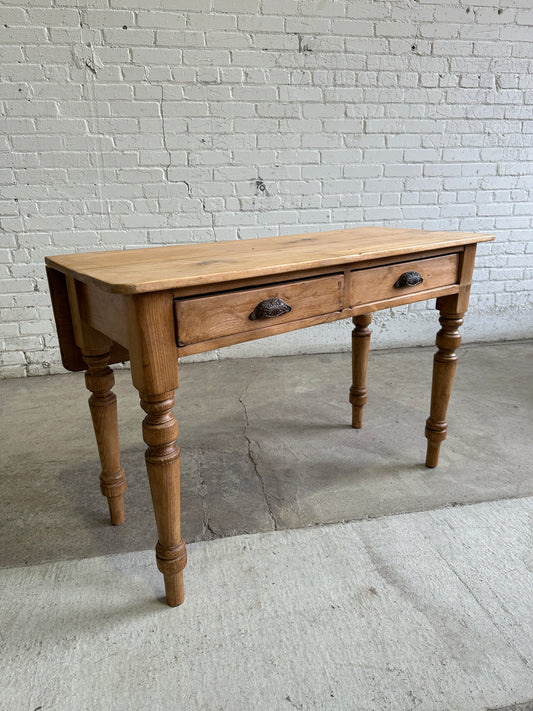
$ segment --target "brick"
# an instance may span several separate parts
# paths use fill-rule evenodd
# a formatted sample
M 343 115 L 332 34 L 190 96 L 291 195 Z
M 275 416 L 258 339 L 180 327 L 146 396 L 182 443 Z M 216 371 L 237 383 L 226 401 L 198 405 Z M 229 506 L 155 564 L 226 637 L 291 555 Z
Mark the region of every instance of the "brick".
M 135 20 L 135 16 L 132 11 L 120 10 L 113 10 L 87 9 L 85 12 L 85 18 L 90 27 L 104 28 L 130 26 L 134 24 Z
M 155 11 L 142 11 L 137 14 L 137 26 L 140 28 L 167 29 L 182 29 L 186 27 L 186 19 L 185 15 L 174 12 L 165 12 Z
M 213 11 L 218 12 L 243 13 L 257 13 L 259 9 L 259 0 L 212 0 L 212 7 Z
M 72 134 L 83 134 L 87 132 L 87 125 L 85 120 L 74 118 L 37 118 L 36 124 L 37 128 L 40 133 L 63 134 L 67 135 Z
M 474 55 L 489 57 L 509 57 L 512 52 L 512 45 L 495 41 L 493 42 L 486 42 L 478 41 L 474 43 Z
M 28 61 L 43 66 L 43 65 L 60 64 L 67 65 L 72 62 L 72 48 L 69 46 L 54 46 L 43 44 L 43 40 L 38 40 L 36 45 L 30 45 L 25 48 L 24 52 Z
M 161 8 L 177 11 L 191 11 L 191 4 L 190 0 L 159 0 Z M 194 12 L 199 13 L 210 12 L 210 0 L 195 0 L 194 5 Z
M 15 182 L 14 174 L 13 170 L 5 168 L 7 169 L 0 169 L 0 184 L 4 185 L 11 184 Z
M 0 9 L 2 42 L 0 52 L 4 82 L 0 88 L 0 160 L 2 249 L 0 253 L 0 303 L 6 327 L 9 357 L 0 374 L 19 375 L 52 373 L 58 354 L 43 270 L 43 256 L 70 250 L 97 249 L 284 234 L 367 221 L 435 229 L 498 232 L 498 243 L 479 248 L 490 259 L 476 268 L 473 302 L 513 309 L 531 302 L 521 278 L 530 279 L 533 140 L 530 26 L 532 22 L 530 0 L 508 0 L 500 15 L 491 0 L 479 0 L 472 12 L 450 0 L 420 0 L 415 8 L 402 3 L 341 3 L 334 0 L 213 0 L 196 0 L 193 6 L 185 0 L 95 0 L 80 13 L 87 27 L 80 31 L 76 0 L 24 1 Z M 94 83 L 87 68 L 72 61 L 72 41 L 92 42 L 101 64 Z M 271 194 L 257 198 L 254 187 L 260 174 Z
M 299 32 L 316 34 L 329 33 L 331 26 L 331 21 L 323 18 L 302 17 L 294 18 L 290 17 L 286 19 L 286 32 L 292 33 L 295 32 Z
M 303 110 L 303 115 L 305 119 L 321 118 L 326 119 L 333 119 L 342 117 L 344 114 L 344 106 L 341 104 L 329 104 L 309 103 L 304 105 Z
M 188 26 L 193 30 L 222 30 L 232 30 L 237 28 L 237 16 L 225 14 L 216 14 L 207 12 L 209 13 L 195 14 L 188 15 Z
M 27 79 L 32 78 L 36 73 L 43 74 L 43 68 L 36 66 L 20 66 L 24 60 L 24 56 L 22 51 L 22 47 L 9 46 L 0 47 L 0 61 L 2 62 L 3 76 L 10 80 Z M 19 62 L 19 65 L 10 65 L 9 62 Z
M 183 64 L 196 66 L 200 65 L 207 66 L 222 66 L 229 65 L 230 61 L 230 55 L 228 50 L 220 49 L 206 49 L 202 50 L 184 49 L 183 52 Z M 246 53 L 236 51 L 235 54 L 241 56 Z
M 114 29 L 104 29 L 103 33 L 105 42 L 112 46 L 122 46 L 126 47 L 137 46 L 146 46 L 153 45 L 155 37 L 153 30 L 143 29 Z
M 343 20 L 333 20 L 331 26 L 331 32 L 334 34 L 338 34 L 344 36 L 371 37 L 374 35 L 374 26 L 372 22 L 359 20 Z
M 238 101 L 248 101 L 252 102 L 263 101 L 275 101 L 278 97 L 276 88 L 268 86 L 234 86 L 232 89 L 233 98 Z
M 300 43 L 299 37 L 295 34 L 268 34 L 257 34 L 252 36 L 252 40 L 253 46 L 257 48 L 271 51 L 276 50 L 289 50 L 298 51 Z
M 123 170 L 119 170 L 117 177 L 119 182 L 129 183 L 146 182 L 160 182 L 164 177 L 162 168 L 144 168 L 135 170 L 129 169 Z
M 0 7 L 0 25 L 22 25 L 26 24 L 27 20 L 27 16 L 22 8 L 10 7 Z
M 36 101 L 32 100 L 12 101 L 9 100 L 4 102 L 6 113 L 8 117 L 26 117 L 24 116 L 33 117 L 49 117 L 58 115 L 58 107 L 56 103 L 52 101 Z
M 259 15 L 240 15 L 236 18 L 238 28 L 244 31 L 248 31 L 256 33 L 279 33 L 283 36 L 284 30 L 284 21 L 283 17 L 278 17 Z M 279 36 L 273 34 L 272 37 Z
M 299 4 L 300 6 L 299 0 L 263 0 L 261 9 L 263 14 L 267 15 L 271 14 L 278 15 L 285 17 L 289 15 L 298 15 L 300 11 Z
M 435 55 L 454 56 L 464 56 L 471 55 L 473 52 L 474 42 L 448 40 L 439 40 L 433 42 L 433 51 Z
M 517 24 L 522 25 L 533 26 L 533 10 L 529 10 L 524 12 L 517 12 L 515 20 Z
M 155 42 L 156 46 L 171 47 L 201 47 L 205 45 L 205 39 L 203 33 L 194 31 L 172 30 L 157 30 Z
M 20 27 L 6 27 L 2 26 L 0 29 L 0 44 L 5 45 L 16 44 L 25 45 L 46 43 L 47 39 L 46 31 L 44 27 L 32 27 L 28 26 Z
M 218 47 L 226 47 L 231 49 L 240 48 L 248 48 L 253 44 L 250 35 L 246 33 L 226 31 L 222 32 L 214 31 L 207 35 L 207 46 Z
M 57 8 L 29 8 L 28 13 L 29 23 L 33 24 L 42 25 L 49 27 L 58 26 L 79 27 L 80 23 L 80 17 L 77 9 Z

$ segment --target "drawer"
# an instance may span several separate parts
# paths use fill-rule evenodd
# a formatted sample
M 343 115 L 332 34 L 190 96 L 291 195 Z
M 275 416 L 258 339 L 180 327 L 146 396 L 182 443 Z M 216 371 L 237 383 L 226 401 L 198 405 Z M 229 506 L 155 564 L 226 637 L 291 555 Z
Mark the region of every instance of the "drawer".
M 456 284 L 458 279 L 459 254 L 452 254 L 380 267 L 352 271 L 350 277 L 350 306 L 400 297 L 419 292 L 425 292 L 432 289 Z
M 176 299 L 174 303 L 178 344 L 182 346 L 234 334 L 260 330 L 275 324 L 292 323 L 299 320 L 341 310 L 343 306 L 344 288 L 344 278 L 342 274 L 309 279 L 222 293 L 200 297 Z

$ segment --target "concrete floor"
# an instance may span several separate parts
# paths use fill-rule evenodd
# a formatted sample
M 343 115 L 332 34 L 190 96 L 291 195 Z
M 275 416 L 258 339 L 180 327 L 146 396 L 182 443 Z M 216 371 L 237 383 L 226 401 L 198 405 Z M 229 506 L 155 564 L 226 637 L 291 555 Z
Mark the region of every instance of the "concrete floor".
M 185 576 L 186 598 L 182 607 L 172 609 L 161 603 L 162 581 L 149 551 L 0 570 L 0 711 L 8 711 L 170 711 L 531 711 L 533 707 L 533 619 L 531 601 L 533 582 L 532 522 L 533 498 L 529 497 L 311 528 L 245 535 L 191 544 Z
M 369 397 L 363 430 L 351 430 L 349 396 L 350 354 L 321 355 L 182 364 L 174 412 L 180 425 L 179 443 L 182 450 L 182 528 L 187 542 L 261 531 L 289 529 L 533 494 L 533 443 L 531 419 L 533 408 L 533 342 L 517 342 L 462 347 L 449 410 L 449 435 L 442 447 L 440 465 L 431 471 L 423 465 L 425 453 L 424 423 L 428 413 L 433 348 L 371 352 L 368 375 Z M 3 514 L 0 524 L 0 566 L 27 565 L 153 548 L 156 538 L 140 430 L 143 415 L 127 369 L 116 371 L 122 458 L 128 481 L 125 525 L 109 527 L 107 505 L 98 488 L 99 463 L 81 373 L 1 382 L 3 474 L 0 485 Z
M 140 437 L 141 411 L 127 371 L 117 371 L 123 462 L 127 473 L 126 524 L 109 526 L 106 503 L 98 488 L 99 467 L 81 374 L 1 382 L 3 468 L 0 483 L 3 513 L 0 526 L 0 711 L 24 709 L 109 711 L 186 709 L 190 711 L 324 711 L 533 711 L 533 470 L 531 342 L 463 347 L 449 413 L 449 432 L 437 470 L 423 467 L 433 348 L 371 353 L 368 382 L 370 395 L 361 432 L 349 428 L 350 357 L 344 354 L 184 364 L 175 409 L 181 428 L 184 537 L 189 541 L 185 605 L 173 610 L 162 603 L 163 582 L 154 562 L 155 531 Z

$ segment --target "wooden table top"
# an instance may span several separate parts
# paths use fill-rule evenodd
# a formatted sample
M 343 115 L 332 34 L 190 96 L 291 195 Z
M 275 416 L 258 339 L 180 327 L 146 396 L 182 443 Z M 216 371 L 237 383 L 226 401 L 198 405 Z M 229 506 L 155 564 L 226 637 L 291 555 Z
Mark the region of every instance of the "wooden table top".
M 215 243 L 201 243 L 137 249 L 79 253 L 47 257 L 47 265 L 83 282 L 95 284 L 107 291 L 124 294 L 134 294 L 230 281 L 247 278 L 358 262 L 370 259 L 408 254 L 493 240 L 494 235 L 443 231 L 426 231 L 372 226 L 315 233 Z

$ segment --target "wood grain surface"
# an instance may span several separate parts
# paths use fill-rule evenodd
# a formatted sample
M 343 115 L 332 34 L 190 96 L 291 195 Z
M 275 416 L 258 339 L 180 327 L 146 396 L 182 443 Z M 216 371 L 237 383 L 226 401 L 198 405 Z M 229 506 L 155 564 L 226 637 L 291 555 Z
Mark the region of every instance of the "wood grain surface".
M 175 306 L 178 340 L 180 346 L 226 335 L 258 330 L 274 324 L 290 322 L 316 315 L 324 314 L 342 309 L 344 282 L 343 275 L 330 276 L 232 292 L 197 298 L 176 300 Z M 280 298 L 290 306 L 290 312 L 271 318 L 250 320 L 249 315 L 260 302 L 272 298 Z
M 276 274 L 324 266 L 346 264 L 375 258 L 406 254 L 493 240 L 494 235 L 440 231 L 387 228 L 375 226 L 331 231 L 327 232 L 215 243 L 191 244 L 152 248 L 71 254 L 46 258 L 47 265 L 86 283 L 93 283 L 108 291 L 126 294 L 150 292 L 271 274 Z
M 419 260 L 381 267 L 370 268 L 352 272 L 350 278 L 350 305 L 354 306 L 371 301 L 392 298 L 401 295 L 422 292 L 430 289 L 457 283 L 458 277 L 459 253 L 432 258 Z M 424 280 L 417 286 L 395 287 L 395 283 L 402 274 L 409 271 L 416 271 Z

